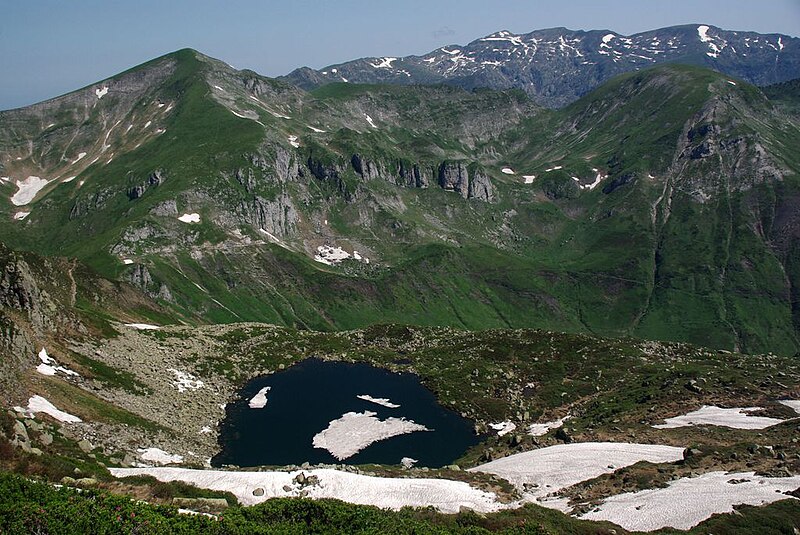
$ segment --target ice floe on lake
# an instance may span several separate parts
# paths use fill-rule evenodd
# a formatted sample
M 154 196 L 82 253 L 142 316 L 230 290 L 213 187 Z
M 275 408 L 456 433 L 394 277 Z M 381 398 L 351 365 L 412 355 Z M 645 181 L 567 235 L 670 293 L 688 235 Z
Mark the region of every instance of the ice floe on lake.
M 261 388 L 253 398 L 249 400 L 248 404 L 250 408 L 259 409 L 265 407 L 267 403 L 267 399 L 266 395 L 272 387 L 266 386 Z
M 13 407 L 15 411 L 32 415 L 35 413 L 44 413 L 63 423 L 79 423 L 83 421 L 78 417 L 56 408 L 53 404 L 43 397 L 38 395 L 35 395 L 29 398 L 27 408 L 17 407 Z
M 401 405 L 393 403 L 387 398 L 375 398 L 371 396 L 366 394 L 365 394 L 355 396 L 360 399 L 380 405 L 389 408 L 399 408 Z
M 715 406 L 702 406 L 701 408 L 683 415 L 665 419 L 665 423 L 651 426 L 660 429 L 666 429 L 700 425 L 708 425 L 721 426 L 739 429 L 762 429 L 784 422 L 780 419 L 760 416 L 753 416 L 747 413 L 762 410 L 758 407 L 740 408 L 723 408 Z
M 650 489 L 608 497 L 597 508 L 583 515 L 582 519 L 611 521 L 630 531 L 651 531 L 664 527 L 686 530 L 709 518 L 716 513 L 729 513 L 734 511 L 733 506 L 742 504 L 763 505 L 791 497 L 785 493 L 800 487 L 800 476 L 777 478 L 757 476 L 752 472 L 743 473 L 710 472 L 699 476 L 671 481 L 666 488 Z
M 315 448 L 327 449 L 337 460 L 344 460 L 354 455 L 374 442 L 400 435 L 420 431 L 429 431 L 430 429 L 411 420 L 400 418 L 391 417 L 385 420 L 380 420 L 375 412 L 365 411 L 360 413 L 354 412 L 345 413 L 341 418 L 331 421 L 326 429 L 316 434 L 312 439 L 312 443 Z

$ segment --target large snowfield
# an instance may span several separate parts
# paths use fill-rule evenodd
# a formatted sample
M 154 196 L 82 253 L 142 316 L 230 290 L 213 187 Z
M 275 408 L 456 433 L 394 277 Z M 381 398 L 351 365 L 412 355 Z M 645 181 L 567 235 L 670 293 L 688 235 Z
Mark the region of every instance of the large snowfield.
M 368 476 L 326 468 L 285 472 L 244 472 L 163 467 L 109 468 L 114 476 L 150 475 L 161 481 L 181 481 L 212 490 L 230 491 L 245 505 L 253 505 L 274 497 L 296 497 L 304 490 L 310 498 L 333 498 L 356 504 L 372 505 L 396 510 L 405 506 L 420 507 L 431 506 L 444 513 L 458 512 L 462 507 L 485 513 L 518 507 L 528 502 L 570 513 L 567 498 L 547 496 L 573 485 L 639 462 L 668 463 L 682 459 L 684 449 L 670 446 L 624 443 L 574 443 L 553 446 L 512 455 L 475 467 L 469 471 L 494 474 L 511 482 L 524 497 L 520 502 L 501 503 L 494 494 L 477 489 L 464 482 L 441 479 L 396 478 Z M 731 512 L 736 504 L 761 505 L 792 497 L 784 493 L 800 487 L 800 476 L 773 478 L 757 476 L 753 473 L 711 472 L 700 476 L 675 480 L 668 487 L 618 495 L 609 498 L 581 518 L 614 522 L 629 530 L 651 531 L 663 527 L 687 529 L 717 513 Z M 294 480 L 302 471 L 307 482 L 302 485 Z

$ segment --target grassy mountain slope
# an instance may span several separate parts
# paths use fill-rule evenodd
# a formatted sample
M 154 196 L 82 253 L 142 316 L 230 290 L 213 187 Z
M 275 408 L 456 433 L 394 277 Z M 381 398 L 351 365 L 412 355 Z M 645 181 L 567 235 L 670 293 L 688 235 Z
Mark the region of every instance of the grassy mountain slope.
M 756 88 L 700 68 L 669 66 L 623 75 L 561 111 L 541 110 L 519 92 L 465 91 L 452 88 L 331 84 L 310 93 L 186 50 L 171 54 L 84 90 L 33 107 L 0 114 L 6 137 L 0 139 L 0 174 L 11 178 L 0 186 L 9 198 L 28 175 L 51 179 L 29 205 L 0 207 L 11 221 L 0 232 L 1 237 L 15 247 L 80 258 L 108 277 L 128 280 L 188 322 L 264 321 L 318 329 L 354 328 L 382 321 L 478 328 L 536 326 L 562 330 L 683 340 L 738 350 L 792 353 L 798 348 L 795 290 L 800 283 L 793 220 L 800 139 L 797 120 L 782 115 Z M 313 261 L 319 246 L 339 247 L 354 257 L 332 266 Z M 183 223 L 178 217 L 196 212 L 199 222 Z M 74 165 L 77 150 L 88 153 Z

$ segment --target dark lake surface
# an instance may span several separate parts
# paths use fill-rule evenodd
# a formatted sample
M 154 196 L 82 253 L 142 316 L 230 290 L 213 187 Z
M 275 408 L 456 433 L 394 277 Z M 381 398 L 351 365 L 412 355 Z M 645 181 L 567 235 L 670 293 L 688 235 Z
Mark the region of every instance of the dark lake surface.
M 474 433 L 472 423 L 455 412 L 440 406 L 434 395 L 422 385 L 416 375 L 395 373 L 368 365 L 307 359 L 283 371 L 251 380 L 240 390 L 240 399 L 226 406 L 226 419 L 220 424 L 220 443 L 222 450 L 212 461 L 212 465 L 233 464 L 241 466 L 277 465 L 312 463 L 363 464 L 367 463 L 398 464 L 404 456 L 419 460 L 416 466 L 440 467 L 451 463 L 481 439 Z M 432 429 L 396 436 L 375 442 L 343 461 L 339 461 L 326 450 L 312 446 L 312 438 L 346 413 L 372 411 L 382 420 L 402 417 Z M 265 407 L 257 409 L 249 407 L 249 401 L 265 386 L 270 386 Z M 357 398 L 358 395 L 369 395 L 375 398 L 387 398 L 400 408 L 391 408 Z

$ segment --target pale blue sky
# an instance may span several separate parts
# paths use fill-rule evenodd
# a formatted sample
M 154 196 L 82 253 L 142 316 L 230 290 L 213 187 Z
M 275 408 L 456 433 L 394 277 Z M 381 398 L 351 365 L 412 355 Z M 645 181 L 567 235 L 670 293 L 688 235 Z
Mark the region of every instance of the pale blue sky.
M 445 44 L 463 44 L 503 28 L 521 34 L 540 28 L 562 26 L 574 29 L 607 29 L 626 34 L 679 24 L 706 23 L 728 29 L 800 35 L 800 0 L 705 0 L 701 2 L 682 0 L 580 0 L 576 1 L 378 0 L 261 0 L 126 0 L 0 0 L 0 110 L 26 105 L 82 87 L 163 54 L 188 46 L 241 68 L 249 68 L 267 76 L 283 75 L 300 66 L 319 67 L 365 56 L 422 54 Z

